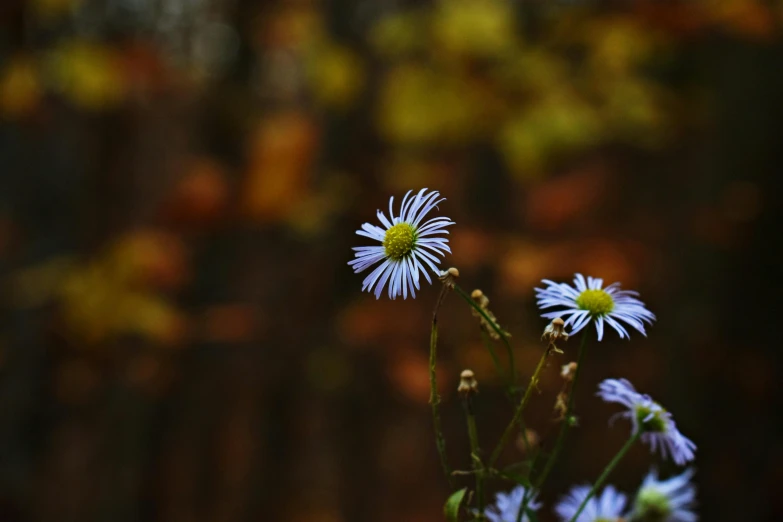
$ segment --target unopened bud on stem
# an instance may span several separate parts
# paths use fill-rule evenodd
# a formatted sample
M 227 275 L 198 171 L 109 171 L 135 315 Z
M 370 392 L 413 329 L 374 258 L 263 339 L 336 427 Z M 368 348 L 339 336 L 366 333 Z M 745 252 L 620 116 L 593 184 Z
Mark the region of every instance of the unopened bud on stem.
M 440 272 L 439 277 L 440 281 L 445 285 L 451 288 L 453 288 L 455 284 L 455 280 L 459 277 L 459 273 L 458 269 L 454 267 L 450 267 L 449 269 Z
M 478 383 L 472 370 L 466 369 L 462 371 L 460 378 L 460 383 L 458 387 L 458 392 L 465 397 L 478 393 Z
M 561 367 L 561 377 L 567 382 L 572 382 L 577 368 L 577 362 L 571 362 Z
M 569 336 L 565 331 L 565 325 L 562 318 L 559 317 L 552 320 L 546 327 L 542 335 L 542 340 L 545 340 L 551 344 L 553 344 L 559 340 L 567 341 Z

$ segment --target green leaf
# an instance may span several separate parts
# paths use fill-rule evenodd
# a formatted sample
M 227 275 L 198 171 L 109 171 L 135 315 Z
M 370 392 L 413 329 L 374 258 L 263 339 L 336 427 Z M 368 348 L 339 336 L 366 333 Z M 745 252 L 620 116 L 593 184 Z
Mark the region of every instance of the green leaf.
M 508 466 L 498 473 L 500 477 L 526 487 L 530 486 L 529 476 L 530 472 L 530 461 L 522 461 Z
M 531 510 L 532 509 L 527 509 L 527 516 L 530 521 L 531 522 L 539 522 L 539 520 L 536 513 Z
M 528 460 L 524 460 L 519 462 L 513 463 L 503 468 L 502 473 L 522 473 L 524 469 L 525 471 L 529 471 L 532 463 Z
M 449 497 L 444 506 L 444 514 L 449 522 L 458 522 L 460 507 L 468 488 L 464 488 L 455 492 Z
M 527 476 L 519 474 L 511 473 L 500 473 L 499 476 L 516 484 L 521 485 L 525 487 L 530 487 L 530 482 Z

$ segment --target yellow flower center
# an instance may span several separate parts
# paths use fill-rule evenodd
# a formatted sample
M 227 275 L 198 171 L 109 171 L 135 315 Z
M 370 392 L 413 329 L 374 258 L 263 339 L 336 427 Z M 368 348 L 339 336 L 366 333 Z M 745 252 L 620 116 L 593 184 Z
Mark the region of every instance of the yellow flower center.
M 665 410 L 657 411 L 653 413 L 653 417 L 645 421 L 652 411 L 650 408 L 643 406 L 636 407 L 636 417 L 643 431 L 662 433 L 666 432 L 666 424 L 662 416 Z
M 386 256 L 393 260 L 398 261 L 406 257 L 413 249 L 417 238 L 413 228 L 409 223 L 401 222 L 391 227 L 386 231 L 383 243 Z
M 669 500 L 664 493 L 654 488 L 649 487 L 641 490 L 638 494 L 635 503 L 635 512 L 640 518 L 640 520 L 655 522 L 663 521 L 667 520 L 671 512 Z
M 576 304 L 580 309 L 589 311 L 592 316 L 602 316 L 614 311 L 614 302 L 611 296 L 603 290 L 599 289 L 589 289 L 582 292 L 576 299 Z

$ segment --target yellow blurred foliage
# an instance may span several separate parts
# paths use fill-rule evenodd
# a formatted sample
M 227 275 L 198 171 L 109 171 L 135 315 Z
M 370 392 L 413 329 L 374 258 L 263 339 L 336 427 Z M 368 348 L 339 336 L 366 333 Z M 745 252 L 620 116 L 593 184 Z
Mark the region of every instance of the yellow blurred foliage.
M 60 288 L 62 314 L 67 332 L 81 345 L 94 346 L 120 335 L 135 334 L 147 339 L 163 344 L 175 344 L 182 337 L 184 323 L 179 313 L 161 297 L 143 289 L 137 289 L 108 266 L 104 265 L 98 261 L 75 271 L 65 278 Z
M 181 240 L 176 235 L 154 230 L 139 230 L 127 235 L 112 245 L 108 250 L 104 258 L 106 265 L 117 278 L 130 283 L 150 286 L 156 288 L 177 288 L 187 279 L 186 266 L 186 255 L 185 248 Z
M 414 65 L 400 65 L 389 72 L 382 87 L 378 109 L 378 124 L 383 135 L 394 142 L 407 143 L 453 142 L 463 140 L 478 128 L 475 118 L 475 108 L 479 106 L 479 100 L 473 100 L 473 94 L 466 83 L 459 77 L 447 76 L 427 68 Z
M 121 102 L 126 96 L 127 84 L 118 54 L 113 48 L 89 42 L 72 40 L 64 42 L 49 53 L 46 64 L 48 73 L 53 83 L 53 88 L 69 99 L 73 103 L 87 110 L 99 110 L 111 107 Z
M 0 74 L 0 114 L 13 118 L 32 112 L 39 105 L 42 94 L 42 88 L 36 64 L 31 57 L 15 57 L 10 60 Z
M 610 17 L 596 20 L 585 28 L 583 38 L 588 52 L 587 65 L 591 70 L 595 83 L 609 78 L 626 78 L 634 73 L 639 66 L 648 58 L 655 49 L 656 43 L 655 38 L 640 24 L 633 19 L 621 17 Z
M 552 92 L 531 105 L 527 110 L 509 119 L 502 128 L 497 138 L 499 148 L 512 172 L 527 178 L 537 178 L 546 167 L 548 161 L 560 154 L 569 152 L 589 146 L 602 139 L 604 130 L 598 112 L 590 105 L 573 92 L 564 89 Z
M 393 61 L 381 81 L 375 122 L 381 135 L 397 146 L 452 146 L 484 138 L 488 133 L 514 174 L 531 179 L 543 175 L 554 161 L 611 140 L 629 141 L 642 146 L 657 146 L 666 135 L 667 120 L 662 116 L 664 92 L 645 79 L 643 66 L 670 43 L 670 39 L 629 15 L 586 16 L 577 12 L 543 23 L 541 39 L 523 45 L 511 4 L 499 0 L 456 0 L 396 13 L 376 23 L 369 35 L 377 53 Z
M 429 12 L 422 10 L 410 10 L 391 14 L 379 20 L 371 29 L 369 33 L 369 40 L 374 50 L 379 56 L 390 57 L 398 57 L 425 49 L 430 40 L 428 31 L 431 21 Z
M 516 30 L 514 22 L 515 17 L 511 3 L 503 0 L 449 0 L 439 2 L 436 7 L 433 32 L 436 42 L 445 52 L 453 54 L 486 58 L 499 56 L 513 49 L 516 42 Z
M 307 71 L 312 91 L 316 100 L 323 105 L 334 108 L 344 108 L 354 101 L 364 85 L 364 77 L 363 66 L 358 56 L 348 48 L 331 43 L 324 43 L 314 48 L 307 62 Z
M 530 48 L 523 50 L 493 70 L 493 74 L 504 88 L 512 92 L 527 91 L 537 94 L 544 93 L 552 89 L 568 84 L 571 80 L 571 73 L 567 62 L 555 53 L 542 48 Z
M 59 301 L 64 332 L 80 347 L 91 347 L 121 335 L 134 334 L 160 344 L 171 345 L 177 344 L 185 333 L 185 321 L 181 313 L 159 293 L 159 289 L 174 289 L 185 280 L 185 256 L 183 246 L 174 236 L 154 231 L 138 231 L 129 234 L 108 247 L 93 259 L 80 263 L 70 257 L 62 256 L 12 274 L 9 280 L 9 286 L 14 304 L 19 307 L 36 307 L 53 300 Z
M 667 121 L 661 106 L 662 95 L 656 86 L 641 79 L 628 79 L 624 81 L 610 82 L 605 85 L 605 95 L 602 111 L 604 118 L 614 137 L 617 141 L 625 141 L 629 143 L 641 144 L 651 147 L 661 144 L 661 140 L 665 137 Z

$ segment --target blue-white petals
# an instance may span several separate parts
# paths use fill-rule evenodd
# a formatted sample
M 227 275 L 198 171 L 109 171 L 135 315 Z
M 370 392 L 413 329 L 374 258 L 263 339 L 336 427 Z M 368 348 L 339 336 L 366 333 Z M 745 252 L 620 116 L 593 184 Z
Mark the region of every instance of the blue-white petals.
M 373 292 L 378 300 L 386 287 L 388 295 L 392 300 L 401 295 L 405 300 L 409 293 L 414 299 L 420 287 L 421 275 L 431 284 L 430 272 L 438 275 L 441 258 L 450 251 L 447 238 L 442 236 L 449 233 L 444 228 L 454 224 L 448 217 L 436 217 L 424 221 L 425 217 L 443 201 L 438 191 L 427 192 L 426 188 L 413 195 L 411 190 L 402 199 L 399 215 L 394 215 L 394 197 L 389 199 L 388 217 L 382 210 L 377 210 L 377 217 L 382 227 L 365 222 L 356 234 L 380 242 L 381 245 L 353 247 L 355 259 L 347 262 L 357 274 L 379 264 L 365 277 L 361 291 Z M 393 259 L 387 256 L 383 243 L 388 229 L 400 223 L 406 223 L 411 226 L 415 234 L 415 240 L 411 252 L 402 259 Z
M 536 288 L 537 304 L 541 309 L 556 308 L 558 310 L 541 313 L 542 317 L 548 319 L 563 317 L 566 327 L 570 327 L 570 336 L 586 327 L 590 322 L 594 322 L 598 341 L 602 340 L 606 324 L 611 327 L 622 337 L 630 339 L 628 331 L 621 322 L 625 323 L 646 336 L 644 323 L 651 324 L 655 317 L 637 297 L 637 292 L 620 289 L 620 284 L 616 282 L 603 288 L 603 280 L 599 278 L 587 277 L 577 273 L 573 282 L 573 286 L 544 279 L 545 288 Z M 582 293 L 590 290 L 603 292 L 610 297 L 614 306 L 611 311 L 604 313 L 594 313 L 581 307 L 577 301 Z
M 518 486 L 507 494 L 502 492 L 497 493 L 495 499 L 495 503 L 487 508 L 485 515 L 490 522 L 516 522 L 519 509 L 522 505 L 526 490 L 523 486 Z M 529 500 L 526 511 L 536 512 L 541 508 L 541 504 L 536 501 L 537 493 L 532 493 Z M 522 518 L 522 522 L 531 522 L 526 512 Z
M 592 522 L 615 521 L 622 517 L 628 500 L 626 495 L 618 491 L 609 484 L 603 491 L 590 499 L 575 522 Z M 555 507 L 555 511 L 559 519 L 564 522 L 569 522 L 577 512 L 581 504 L 589 493 L 591 487 L 587 485 L 573 487 L 558 503 Z
M 661 522 L 698 522 L 698 517 L 694 510 L 696 505 L 696 486 L 690 481 L 696 471 L 690 468 L 679 475 L 674 476 L 666 480 L 659 480 L 655 469 L 651 470 L 644 480 L 638 492 L 634 507 L 634 514 L 642 519 L 649 514 L 644 511 L 651 509 L 643 499 L 652 498 L 656 500 L 655 512 L 660 516 Z
M 677 465 L 683 465 L 695 459 L 696 445 L 689 439 L 680 433 L 670 413 L 663 408 L 648 395 L 638 393 L 627 379 L 607 379 L 600 383 L 597 395 L 605 401 L 618 403 L 626 407 L 627 411 L 622 412 L 617 415 L 631 420 L 634 434 L 642 430 L 641 440 L 650 446 L 652 452 L 660 451 L 662 457 L 672 459 Z M 642 424 L 654 416 L 662 422 L 663 430 L 647 430 Z M 640 423 L 639 412 L 645 412 L 646 416 Z

